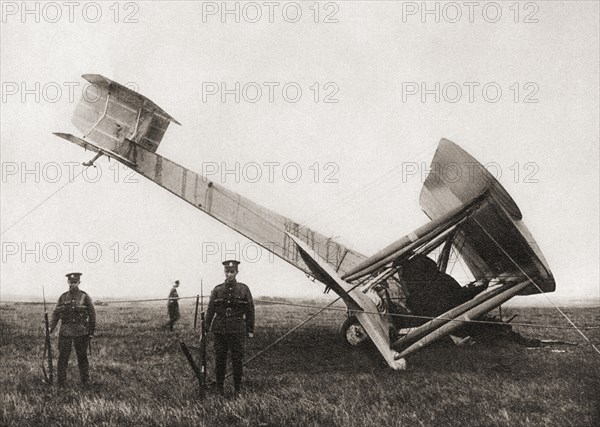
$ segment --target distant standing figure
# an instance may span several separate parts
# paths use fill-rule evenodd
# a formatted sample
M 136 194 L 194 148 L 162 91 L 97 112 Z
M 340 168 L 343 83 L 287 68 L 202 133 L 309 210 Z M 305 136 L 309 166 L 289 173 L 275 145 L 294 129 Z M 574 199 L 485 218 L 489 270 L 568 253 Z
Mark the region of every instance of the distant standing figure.
M 52 316 L 50 328 L 50 334 L 54 331 L 60 319 L 61 322 L 58 343 L 59 354 L 58 359 L 58 385 L 64 387 L 68 363 L 72 346 L 74 345 L 77 357 L 81 382 L 86 386 L 89 382 L 89 365 L 87 355 L 88 346 L 94 335 L 96 320 L 95 309 L 91 299 L 87 293 L 79 290 L 80 279 L 81 273 L 70 273 L 66 275 L 70 290 L 61 295 Z
M 244 343 L 246 336 L 253 337 L 254 331 L 254 306 L 250 289 L 244 284 L 236 281 L 240 261 L 230 260 L 223 262 L 226 278 L 225 282 L 215 287 L 211 294 L 206 317 L 207 329 L 213 331 L 216 365 L 216 380 L 218 392 L 222 395 L 224 394 L 224 383 L 228 351 L 231 351 L 234 384 L 236 396 L 240 393 L 243 368 Z
M 176 280 L 169 294 L 169 299 L 167 307 L 168 309 L 169 323 L 169 327 L 170 331 L 173 331 L 174 325 L 180 318 L 180 314 L 178 301 L 179 295 L 178 297 L 177 289 L 180 283 L 179 280 Z

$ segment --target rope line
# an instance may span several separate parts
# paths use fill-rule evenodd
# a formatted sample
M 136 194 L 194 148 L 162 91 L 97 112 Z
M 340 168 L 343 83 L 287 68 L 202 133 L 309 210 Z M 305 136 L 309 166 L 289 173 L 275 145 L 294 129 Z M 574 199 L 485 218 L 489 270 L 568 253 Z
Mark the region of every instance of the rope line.
M 363 313 L 368 314 L 387 315 L 385 316 L 415 319 L 434 320 L 443 320 L 451 322 L 490 324 L 500 324 L 496 321 L 474 320 L 474 319 L 465 320 L 453 318 L 425 316 L 417 315 L 394 313 L 386 313 L 370 311 L 360 311 Z M 293 303 L 284 301 L 278 301 L 259 299 L 254 299 L 255 302 L 259 302 L 265 304 L 278 305 L 302 308 L 318 309 L 317 315 L 325 310 L 341 312 L 349 312 L 348 308 L 336 307 L 330 307 L 336 302 L 340 300 L 340 296 L 325 307 L 308 304 Z M 198 296 L 189 296 L 191 297 L 167 298 L 146 299 L 136 300 L 116 300 L 104 301 L 108 304 L 115 303 L 136 303 L 173 300 L 196 299 Z M 519 322 L 510 322 L 509 324 L 515 326 L 532 327 L 554 329 L 573 329 L 572 326 L 565 326 L 542 324 Z M 44 303 L 40 302 L 12 302 L 18 304 L 23 304 L 40 305 Z M 590 326 L 579 328 L 585 330 L 600 329 L 600 326 Z M 210 296 L 203 296 L 204 300 Z
M 436 320 L 434 319 L 465 323 L 498 324 L 501 323 L 496 321 L 473 320 L 474 319 L 466 320 L 451 318 L 437 317 L 414 315 L 394 313 L 386 313 L 367 311 L 361 311 L 361 313 L 370 314 L 387 315 L 387 316 L 419 319 L 432 320 Z M 517 322 L 510 322 L 509 324 L 517 326 L 523 326 L 556 329 L 573 329 L 569 326 L 557 326 L 540 324 Z M 313 308 L 317 309 L 322 307 L 305 304 L 301 304 L 282 302 L 263 300 L 254 300 L 265 303 L 277 305 L 281 305 L 305 308 Z M 339 311 L 348 312 L 347 308 L 326 307 L 322 309 L 326 309 L 332 311 Z M 585 327 L 582 329 L 600 329 L 600 326 L 590 326 L 589 327 Z
M 108 300 L 96 299 L 96 303 L 108 304 L 117 303 L 136 303 L 145 302 L 160 301 L 175 300 L 192 299 L 196 299 L 198 296 L 193 296 L 189 297 L 165 298 L 146 299 L 132 300 Z M 13 301 L 9 301 L 14 304 L 31 305 L 42 305 L 44 302 Z M 203 296 L 204 299 L 209 298 L 209 296 Z
M 143 302 L 162 301 L 173 300 L 173 301 L 189 299 L 195 299 L 200 296 L 199 295 L 195 296 L 186 297 L 168 298 L 158 298 L 152 299 L 130 300 L 112 300 L 102 301 L 107 304 L 114 303 L 136 303 Z M 210 297 L 209 296 L 204 296 L 201 298 L 205 299 Z

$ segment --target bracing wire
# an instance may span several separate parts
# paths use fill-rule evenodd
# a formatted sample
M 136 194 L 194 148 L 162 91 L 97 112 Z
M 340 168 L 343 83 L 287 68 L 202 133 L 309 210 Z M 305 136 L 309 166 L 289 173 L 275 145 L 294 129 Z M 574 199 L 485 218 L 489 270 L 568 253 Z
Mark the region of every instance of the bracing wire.
M 493 237 L 481 223 L 474 217 L 474 220 L 485 233 L 500 249 L 510 260 L 530 281 L 544 296 L 552 305 L 572 326 L 592 347 L 600 355 L 600 349 L 597 348 L 591 341 L 563 311 L 545 294 L 541 288 L 527 273 L 507 252 Z
M 88 166 L 84 166 L 81 172 L 80 172 L 71 179 L 64 184 L 36 205 L 22 216 L 14 222 L 8 227 L 0 233 L 0 235 L 3 235 L 23 220 L 40 207 L 54 196 L 68 185 L 75 181 L 75 179 L 79 176 L 86 170 Z

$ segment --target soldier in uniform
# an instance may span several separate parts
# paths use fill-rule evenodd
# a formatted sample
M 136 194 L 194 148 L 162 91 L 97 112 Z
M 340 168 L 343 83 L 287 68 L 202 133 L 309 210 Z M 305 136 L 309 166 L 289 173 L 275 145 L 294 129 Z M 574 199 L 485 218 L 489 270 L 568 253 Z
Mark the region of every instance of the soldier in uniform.
M 60 319 L 61 322 L 58 343 L 59 356 L 58 361 L 58 386 L 64 386 L 67 368 L 72 346 L 74 345 L 77 357 L 81 382 L 86 386 L 89 382 L 89 366 L 87 356 L 87 350 L 90 342 L 94 335 L 96 319 L 94 306 L 89 295 L 79 289 L 81 273 L 70 273 L 66 275 L 70 290 L 61 295 L 52 316 L 50 328 L 50 334 L 54 331 Z
M 170 331 L 172 331 L 175 323 L 180 317 L 180 313 L 178 301 L 179 295 L 178 297 L 177 289 L 180 283 L 179 280 L 176 280 L 169 294 L 168 306 L 169 326 Z
M 218 392 L 222 395 L 224 394 L 224 385 L 227 357 L 227 353 L 231 350 L 234 386 L 236 395 L 240 393 L 243 368 L 244 343 L 246 336 L 253 337 L 254 331 L 254 306 L 250 289 L 245 284 L 237 282 L 238 266 L 241 262 L 233 260 L 223 262 L 226 277 L 225 282 L 215 287 L 211 294 L 206 317 L 207 329 L 212 331 L 214 335 L 214 342 L 216 366 L 216 380 Z

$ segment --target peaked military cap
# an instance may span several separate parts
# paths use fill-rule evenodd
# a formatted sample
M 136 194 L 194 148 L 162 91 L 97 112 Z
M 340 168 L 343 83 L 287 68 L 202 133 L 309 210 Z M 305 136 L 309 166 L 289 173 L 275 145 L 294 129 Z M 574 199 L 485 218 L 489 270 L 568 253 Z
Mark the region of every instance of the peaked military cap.
M 221 263 L 224 265 L 225 269 L 235 269 L 237 270 L 240 263 L 240 261 L 234 260 L 228 260 Z
M 69 281 L 78 281 L 80 280 L 80 276 L 82 276 L 82 273 L 74 272 L 75 273 L 70 273 L 66 274 L 66 278 L 67 277 Z

